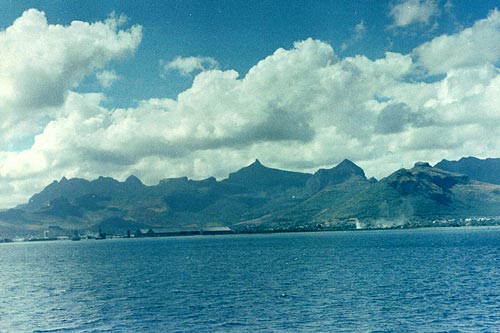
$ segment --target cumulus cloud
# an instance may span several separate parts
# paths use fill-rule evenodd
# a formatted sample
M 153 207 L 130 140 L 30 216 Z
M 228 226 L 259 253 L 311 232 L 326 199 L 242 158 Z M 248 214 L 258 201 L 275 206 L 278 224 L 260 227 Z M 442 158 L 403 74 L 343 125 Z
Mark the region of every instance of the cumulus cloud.
M 165 76 L 167 72 L 172 71 L 178 71 L 181 75 L 188 76 L 196 72 L 214 69 L 218 67 L 218 62 L 214 59 L 210 57 L 183 57 L 179 56 L 172 60 L 168 62 L 164 60 L 160 61 L 161 70 L 161 74 Z
M 431 74 L 435 74 L 446 73 L 451 70 L 458 68 L 480 66 L 486 64 L 494 64 L 500 60 L 500 13 L 497 9 L 489 14 L 487 18 L 476 22 L 473 26 L 453 35 L 442 35 L 416 48 L 414 52 L 419 64 Z
M 439 15 L 438 3 L 434 0 L 405 0 L 397 3 L 390 8 L 389 16 L 394 20 L 393 27 L 403 27 L 415 24 L 429 24 L 432 17 Z
M 420 112 L 413 111 L 406 103 L 398 103 L 396 104 L 389 104 L 382 109 L 378 115 L 375 127 L 375 132 L 382 134 L 389 134 L 402 132 L 410 127 L 420 127 L 427 126 L 432 123 L 432 120 L 426 119 L 425 115 Z
M 177 100 L 157 99 L 142 102 L 137 108 L 110 110 L 100 107 L 101 95 L 70 94 L 64 106 L 64 115 L 50 122 L 36 138 L 32 148 L 4 160 L 1 166 L 1 176 L 16 179 L 60 169 L 79 174 L 102 171 L 119 173 L 121 169 L 129 171 L 154 157 L 164 161 L 195 160 L 202 158 L 213 160 L 205 155 L 212 155 L 214 150 L 232 152 L 244 160 L 257 153 L 256 147 L 264 147 L 267 152 L 281 145 L 291 146 L 284 158 L 300 163 L 303 158 L 296 150 L 319 153 L 323 150 L 318 145 L 336 146 L 347 140 L 352 145 L 361 146 L 369 138 L 376 115 L 367 102 L 373 99 L 374 94 L 383 92 L 373 82 L 391 85 L 395 78 L 403 76 L 411 66 L 411 58 L 389 52 L 385 58 L 373 61 L 361 56 L 340 61 L 329 44 L 309 39 L 295 44 L 291 50 L 280 49 L 258 63 L 241 79 L 237 72 L 214 70 L 200 73 L 195 77 L 192 87 L 179 95 Z M 36 167 L 18 169 L 17 165 L 26 165 L 35 158 L 39 162 Z M 78 164 L 73 161 L 85 161 Z M 223 170 L 217 170 L 220 176 Z
M 387 53 L 381 58 L 373 60 L 361 55 L 340 59 L 328 43 L 312 39 L 297 42 L 289 49 L 279 49 L 254 65 L 248 72 L 241 75 L 235 71 L 214 69 L 200 72 L 195 76 L 191 87 L 178 95 L 176 99 L 157 98 L 139 102 L 136 107 L 111 109 L 102 106 L 105 97 L 102 93 L 86 94 L 72 92 L 67 85 L 63 101 L 55 106 L 48 120 L 37 132 L 30 147 L 21 151 L 0 151 L 0 185 L 10 186 L 14 194 L 5 201 L 24 198 L 61 176 L 93 178 L 102 175 L 123 179 L 134 173 L 150 185 L 162 178 L 186 175 L 196 179 L 214 175 L 220 178 L 257 158 L 274 167 L 312 172 L 321 167 L 329 167 L 348 157 L 366 169 L 368 175 L 380 177 L 402 166 L 411 166 L 416 159 L 436 162 L 445 157 L 450 159 L 466 155 L 491 156 L 500 150 L 497 138 L 500 134 L 500 71 L 494 59 L 483 55 L 480 60 L 452 62 L 448 67 L 437 69 L 438 64 L 430 63 L 425 53 L 442 39 L 460 41 L 466 30 L 453 35 L 439 37 L 415 49 L 411 54 Z M 432 81 L 415 79 L 415 73 L 424 65 L 429 73 L 444 73 L 442 79 Z M 477 53 L 487 52 L 492 46 L 477 42 Z M 496 24 L 479 21 L 468 29 L 476 30 L 478 26 Z M 497 12 L 492 12 L 490 20 L 496 21 Z M 133 34 L 129 29 L 121 34 Z
M 126 30 L 117 30 L 127 19 L 123 16 L 111 15 L 106 21 L 91 23 L 75 21 L 68 26 L 48 24 L 44 13 L 34 9 L 25 11 L 10 27 L 0 32 L 0 100 L 0 115 L 2 119 L 0 126 L 1 135 L 0 142 L 13 139 L 19 134 L 12 128 L 28 118 L 31 125 L 32 134 L 40 130 L 38 122 L 43 125 L 66 100 L 69 90 L 75 88 L 83 79 L 112 60 L 126 56 L 136 49 L 141 40 L 142 30 L 140 26 L 135 25 Z
M 96 73 L 96 78 L 98 82 L 101 87 L 107 89 L 111 87 L 115 81 L 119 79 L 120 78 L 118 74 L 114 71 L 105 70 L 100 72 Z

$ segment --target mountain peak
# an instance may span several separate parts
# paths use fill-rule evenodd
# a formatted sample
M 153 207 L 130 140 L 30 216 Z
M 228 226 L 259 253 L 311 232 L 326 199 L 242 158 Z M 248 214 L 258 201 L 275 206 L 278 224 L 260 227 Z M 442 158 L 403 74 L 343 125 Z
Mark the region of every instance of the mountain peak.
M 308 191 L 312 193 L 316 192 L 330 185 L 337 185 L 345 182 L 353 177 L 357 177 L 359 178 L 366 179 L 363 169 L 358 166 L 353 162 L 347 159 L 345 159 L 336 166 L 330 169 L 320 169 L 309 179 L 307 183 Z
M 365 178 L 365 174 L 362 168 L 361 168 L 353 162 L 347 159 L 345 159 L 335 167 L 330 170 L 334 170 L 333 169 L 344 172 L 351 171 L 353 175 L 357 175 Z
M 139 178 L 134 175 L 130 175 L 125 181 L 127 183 L 138 183 L 142 184 L 142 182 Z
M 414 168 L 431 168 L 431 165 L 427 162 L 419 162 L 421 161 L 414 163 Z
M 276 169 L 263 166 L 257 158 L 253 163 L 235 172 L 231 173 L 226 181 L 252 187 L 285 186 L 285 187 L 296 186 L 303 186 L 311 175 L 307 174 Z
M 262 166 L 261 161 L 260 163 L 259 159 L 257 159 L 251 164 L 257 166 Z
M 337 167 L 343 165 L 358 166 L 355 163 L 348 159 L 345 159 L 337 165 Z
M 124 183 L 129 186 L 140 187 L 144 186 L 143 185 L 142 181 L 137 177 L 134 175 L 130 175 L 125 181 Z
M 242 168 L 241 170 L 248 169 L 269 169 L 269 168 L 262 164 L 259 159 L 255 159 L 255 161 L 247 166 Z
M 418 161 L 412 169 L 401 169 L 386 178 L 387 183 L 404 195 L 419 193 L 425 193 L 434 197 L 434 199 L 443 201 L 447 200 L 448 196 L 447 192 L 457 184 L 465 184 L 469 183 L 469 177 L 465 175 L 450 172 L 432 167 L 427 163 Z

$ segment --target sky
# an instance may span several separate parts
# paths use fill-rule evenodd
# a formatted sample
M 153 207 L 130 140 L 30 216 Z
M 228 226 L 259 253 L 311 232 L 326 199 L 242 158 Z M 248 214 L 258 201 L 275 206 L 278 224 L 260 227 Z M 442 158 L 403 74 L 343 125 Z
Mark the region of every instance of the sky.
M 330 168 L 347 158 L 361 166 L 369 177 L 381 178 L 402 167 L 410 168 L 416 161 L 437 162 L 444 158 L 451 160 L 465 156 L 500 157 L 500 24 L 499 1 L 446 0 L 264 1 L 143 1 L 0 0 L 0 209 L 23 203 L 54 180 L 76 177 L 94 179 L 101 175 L 123 180 L 133 173 L 150 186 L 165 178 L 187 176 L 193 180 L 214 176 L 221 179 L 258 158 L 265 166 L 296 171 L 313 172 L 320 168 Z

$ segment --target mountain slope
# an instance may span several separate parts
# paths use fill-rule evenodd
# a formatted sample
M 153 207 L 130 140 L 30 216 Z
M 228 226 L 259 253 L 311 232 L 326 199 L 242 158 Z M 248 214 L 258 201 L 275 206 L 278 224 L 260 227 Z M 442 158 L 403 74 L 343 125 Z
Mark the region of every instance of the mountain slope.
M 468 176 L 445 171 L 437 168 L 432 168 L 428 163 L 416 163 L 413 169 L 402 169 L 397 171 L 348 201 L 337 209 L 333 214 L 322 216 L 321 219 L 357 219 L 368 223 L 399 224 L 406 224 L 410 221 L 429 221 L 440 218 L 462 218 L 468 216 L 500 216 L 500 186 L 473 181 Z
M 358 193 L 363 191 L 372 185 L 372 182 L 366 178 L 363 170 L 354 163 L 348 160 L 345 160 L 331 169 L 320 169 L 308 180 L 305 186 L 305 200 L 300 200 L 300 198 L 295 198 L 294 206 L 277 211 L 255 221 L 249 221 L 245 223 L 259 229 L 287 230 L 291 228 L 295 230 L 315 228 L 323 221 L 317 221 L 316 216 L 323 214 L 328 211 L 332 211 Z M 342 229 L 343 227 L 334 226 L 335 229 Z
M 262 216 L 276 210 L 290 208 L 295 202 L 293 198 L 303 197 L 304 187 L 311 174 L 280 170 L 266 167 L 258 161 L 233 173 L 226 179 L 219 182 L 214 177 L 199 181 L 190 180 L 186 177 L 165 179 L 153 186 L 145 186 L 136 176 L 130 176 L 124 183 L 110 178 L 101 177 L 92 181 L 77 178 L 71 179 L 63 178 L 50 184 L 42 191 L 32 196 L 27 204 L 19 206 L 18 209 L 0 213 L 0 222 L 15 224 L 22 222 L 26 225 L 36 224 L 41 228 L 51 225 L 58 225 L 68 229 L 83 229 L 98 225 L 102 228 L 118 232 L 125 232 L 119 228 L 121 220 L 123 228 L 144 227 L 186 227 L 199 228 L 205 226 L 228 226 L 238 222 Z
M 257 160 L 250 165 L 230 174 L 228 178 L 218 182 L 214 177 L 198 181 L 184 177 L 161 180 L 157 185 L 146 186 L 137 177 L 131 176 L 124 182 L 104 177 L 93 180 L 63 178 L 50 184 L 42 191 L 32 196 L 27 204 L 19 206 L 15 209 L 0 211 L 0 234 L 36 233 L 55 226 L 63 230 L 99 230 L 123 234 L 128 230 L 149 227 L 188 228 L 195 229 L 214 226 L 227 226 L 239 231 L 257 232 L 261 231 L 334 230 L 360 227 L 426 226 L 433 221 L 485 217 L 500 222 L 500 186 L 477 181 L 467 175 L 451 172 L 423 163 L 416 163 L 413 169 L 402 169 L 379 181 L 367 180 L 363 169 L 347 159 L 331 169 L 322 169 L 312 174 L 293 172 L 265 167 Z
M 500 185 L 500 159 L 496 158 L 480 159 L 473 157 L 465 157 L 457 161 L 453 161 L 443 160 L 434 166 L 437 168 L 452 172 L 464 174 L 475 180 L 488 183 Z
M 364 171 L 358 166 L 350 160 L 346 159 L 336 166 L 330 169 L 321 169 L 316 172 L 313 176 L 309 178 L 306 184 L 307 189 L 309 193 L 315 193 L 321 190 L 330 185 L 335 185 L 343 183 L 349 179 L 353 177 L 358 177 L 364 179 L 366 179 Z

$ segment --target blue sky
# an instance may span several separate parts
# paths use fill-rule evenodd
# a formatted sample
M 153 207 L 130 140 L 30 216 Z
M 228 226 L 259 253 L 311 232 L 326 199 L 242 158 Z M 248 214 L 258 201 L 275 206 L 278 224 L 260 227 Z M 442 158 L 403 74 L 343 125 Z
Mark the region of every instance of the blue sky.
M 411 167 L 417 159 L 434 163 L 443 158 L 454 159 L 463 156 L 500 157 L 500 144 L 495 139 L 500 133 L 500 14 L 496 9 L 498 1 L 447 0 L 335 1 L 2 1 L 0 5 L 0 199 L 4 208 L 20 203 L 52 181 L 63 176 L 93 178 L 102 175 L 123 179 L 134 173 L 149 185 L 163 178 L 187 175 L 195 180 L 214 175 L 220 179 L 257 158 L 270 167 L 312 172 L 322 167 L 331 167 L 347 157 L 364 168 L 369 176 L 383 177 L 400 167 Z

